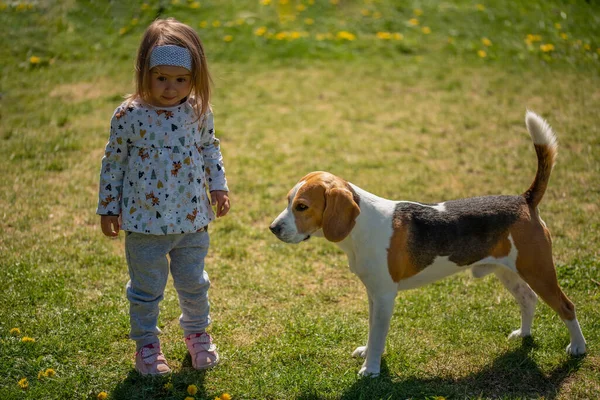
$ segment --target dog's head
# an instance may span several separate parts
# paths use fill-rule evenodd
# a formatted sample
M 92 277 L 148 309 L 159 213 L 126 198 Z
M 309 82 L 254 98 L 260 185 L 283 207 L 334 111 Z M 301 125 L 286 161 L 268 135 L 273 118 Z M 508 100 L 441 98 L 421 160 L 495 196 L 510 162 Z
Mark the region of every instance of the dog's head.
M 348 183 L 340 178 L 327 172 L 318 171 L 310 173 L 301 179 L 288 193 L 288 205 L 268 228 L 281 240 L 288 243 L 297 243 L 309 239 L 312 235 L 323 236 L 328 240 L 334 242 L 342 241 L 351 231 L 360 212 L 356 196 Z

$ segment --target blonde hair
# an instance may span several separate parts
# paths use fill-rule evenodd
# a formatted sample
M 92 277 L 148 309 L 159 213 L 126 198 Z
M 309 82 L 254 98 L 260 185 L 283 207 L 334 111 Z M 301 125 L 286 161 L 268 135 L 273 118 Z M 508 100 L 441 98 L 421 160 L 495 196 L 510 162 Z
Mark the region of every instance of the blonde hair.
M 190 27 L 172 18 L 157 19 L 146 29 L 139 47 L 135 67 L 135 80 L 136 88 L 135 92 L 127 97 L 128 104 L 137 99 L 141 99 L 147 101 L 150 97 L 150 81 L 151 77 L 149 65 L 151 53 L 154 47 L 165 45 L 175 45 L 188 49 L 192 59 L 192 83 L 191 94 L 195 100 L 192 104 L 199 119 L 210 109 L 211 86 L 212 80 L 208 68 L 204 48 L 197 33 Z

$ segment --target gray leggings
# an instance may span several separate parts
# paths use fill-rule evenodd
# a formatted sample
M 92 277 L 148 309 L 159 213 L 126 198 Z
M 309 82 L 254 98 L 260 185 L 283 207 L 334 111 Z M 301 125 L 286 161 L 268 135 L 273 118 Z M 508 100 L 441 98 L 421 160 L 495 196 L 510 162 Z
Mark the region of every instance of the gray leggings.
M 179 320 L 185 335 L 203 331 L 210 323 L 208 293 L 210 282 L 207 274 L 204 270 L 204 261 L 210 242 L 207 231 L 186 234 L 150 235 L 127 232 L 125 240 L 125 247 L 130 279 L 126 286 L 127 296 L 130 303 L 130 338 L 136 341 L 138 350 L 145 345 L 159 341 L 157 335 L 161 333 L 158 327 L 159 302 L 162 300 L 170 268 L 182 313 Z

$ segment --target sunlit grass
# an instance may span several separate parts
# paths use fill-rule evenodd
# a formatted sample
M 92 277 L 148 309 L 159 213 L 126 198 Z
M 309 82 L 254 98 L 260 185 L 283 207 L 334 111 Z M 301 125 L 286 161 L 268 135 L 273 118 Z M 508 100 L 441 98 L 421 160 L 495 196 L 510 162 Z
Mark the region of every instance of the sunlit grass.
M 600 108 L 598 8 L 595 4 L 555 2 L 425 2 L 304 0 L 156 1 L 137 2 L 0 2 L 0 21 L 6 29 L 0 37 L 0 177 L 0 267 L 3 272 L 0 296 L 0 399 L 42 399 L 219 399 L 488 398 L 537 398 L 586 399 L 600 396 L 600 313 L 600 266 L 597 250 L 600 239 L 600 133 L 595 111 Z M 214 324 L 210 327 L 224 361 L 220 367 L 203 375 L 192 371 L 177 321 L 180 311 L 171 281 L 163 299 L 160 320 L 164 350 L 175 372 L 168 380 L 144 380 L 133 372 L 124 283 L 128 280 L 122 240 L 107 240 L 100 234 L 95 209 L 99 163 L 106 140 L 109 116 L 130 90 L 134 55 L 143 29 L 156 15 L 176 17 L 196 28 L 205 44 L 216 85 L 213 106 L 232 191 L 232 213 L 211 226 L 212 247 L 207 260 Z M 367 310 L 365 289 L 348 270 L 344 255 L 329 242 L 314 240 L 293 247 L 275 240 L 266 227 L 285 204 L 286 193 L 299 177 L 312 170 L 329 170 L 382 197 L 430 202 L 486 194 L 516 194 L 528 188 L 535 170 L 535 155 L 522 120 L 526 107 L 540 113 L 552 124 L 559 137 L 559 159 L 540 210 L 552 233 L 559 281 L 576 306 L 590 352 L 584 359 L 569 359 L 564 352 L 569 334 L 548 306 L 538 305 L 532 342 L 507 342 L 506 336 L 519 322 L 518 306 L 494 279 L 472 280 L 465 273 L 424 288 L 399 294 L 384 360 L 384 377 L 371 381 L 356 378 L 360 363 L 349 355 L 367 337 Z

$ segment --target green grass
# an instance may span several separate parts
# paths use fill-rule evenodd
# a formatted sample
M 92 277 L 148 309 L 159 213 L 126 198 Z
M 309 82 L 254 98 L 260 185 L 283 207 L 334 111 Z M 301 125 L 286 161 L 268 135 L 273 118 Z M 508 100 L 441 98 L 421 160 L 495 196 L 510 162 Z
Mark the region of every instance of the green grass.
M 589 399 L 600 397 L 600 208 L 600 130 L 596 111 L 600 108 L 600 8 L 593 2 L 449 1 L 313 1 L 270 2 L 232 0 L 192 2 L 183 1 L 105 2 L 55 0 L 49 2 L 0 2 L 0 148 L 0 378 L 0 399 L 96 399 L 101 391 L 116 399 L 185 399 L 188 384 L 198 385 L 197 399 L 213 399 L 226 391 L 236 399 L 368 399 L 501 398 Z M 223 359 L 222 366 L 205 373 L 194 372 L 180 336 L 178 299 L 170 282 L 161 309 L 162 344 L 175 373 L 169 379 L 142 379 L 133 370 L 134 345 L 127 337 L 129 325 L 124 287 L 128 278 L 122 241 L 103 238 L 95 212 L 99 169 L 111 113 L 131 88 L 132 66 L 141 33 L 156 15 L 176 17 L 196 28 L 206 46 L 215 83 L 214 101 L 217 135 L 222 140 L 233 206 L 231 213 L 211 226 L 212 246 L 206 265 L 213 284 L 210 295 L 214 322 L 211 328 Z M 358 379 L 359 361 L 349 355 L 367 339 L 367 309 L 365 289 L 347 269 L 345 256 L 333 245 L 317 238 L 293 247 L 279 242 L 266 227 L 285 205 L 285 194 L 300 177 L 313 170 L 328 170 L 382 197 L 430 202 L 486 194 L 513 194 L 525 191 L 535 174 L 535 155 L 523 122 L 526 107 L 546 117 L 559 136 L 559 159 L 541 206 L 542 216 L 552 231 L 557 272 L 562 287 L 576 305 L 589 350 L 585 357 L 571 358 L 564 353 L 569 334 L 560 320 L 543 302 L 538 304 L 532 340 L 507 342 L 506 336 L 520 324 L 518 306 L 494 278 L 475 280 L 465 273 L 398 296 L 380 379 Z M 57 372 L 51 378 L 37 375 L 49 368 Z M 25 391 L 17 383 L 25 377 L 29 385 Z M 554 51 L 543 51 L 539 46 L 553 44 Z

